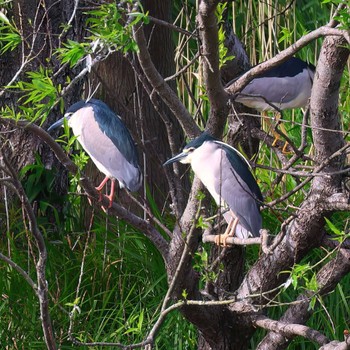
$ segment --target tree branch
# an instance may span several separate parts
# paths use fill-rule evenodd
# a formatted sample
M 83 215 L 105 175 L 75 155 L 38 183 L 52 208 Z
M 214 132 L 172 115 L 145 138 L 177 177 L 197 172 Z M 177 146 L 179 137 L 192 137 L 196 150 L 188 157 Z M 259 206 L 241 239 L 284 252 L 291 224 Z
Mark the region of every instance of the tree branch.
M 197 20 L 198 20 L 198 28 L 201 40 L 201 50 L 203 66 L 203 77 L 205 82 L 206 90 L 210 103 L 210 115 L 206 127 L 206 128 L 213 136 L 221 137 L 228 113 L 229 108 L 227 102 L 229 97 L 222 85 L 219 63 L 219 52 L 218 29 L 215 12 L 218 1 L 206 0 L 201 0 L 199 4 Z
M 279 321 L 275 321 L 268 318 L 265 316 L 260 315 L 253 317 L 252 323 L 254 325 L 270 331 L 273 331 L 284 337 L 289 337 L 298 335 L 317 343 L 321 345 L 327 344 L 329 342 L 328 338 L 319 332 L 308 327 L 303 325 L 283 322 Z
M 260 245 L 261 243 L 261 239 L 260 237 L 250 238 L 242 239 L 244 238 L 233 237 L 229 237 L 226 239 L 226 243 L 228 243 L 230 245 L 244 245 L 242 246 L 250 245 Z M 209 242 L 211 243 L 215 243 L 218 236 L 216 235 L 203 235 L 202 242 L 205 243 Z
M 36 264 L 37 284 L 36 293 L 39 300 L 41 322 L 44 336 L 45 342 L 49 350 L 56 350 L 57 348 L 49 310 L 49 303 L 48 284 L 46 278 L 46 268 L 47 254 L 46 245 L 42 234 L 37 224 L 35 215 L 20 181 L 19 180 L 15 171 L 11 165 L 7 160 L 1 148 L 0 151 L 0 156 L 4 164 L 12 178 L 12 181 L 21 202 L 24 207 L 26 213 L 29 221 L 29 228 L 35 240 L 39 253 L 39 258 Z M 17 268 L 16 270 L 20 272 L 30 285 L 34 288 L 33 284 L 29 278 Z
M 335 257 L 320 269 L 316 276 L 318 288 L 318 295 L 322 296 L 332 291 L 345 275 L 350 272 L 350 252 L 346 249 L 340 248 L 339 251 Z M 305 324 L 314 311 L 310 307 L 310 294 L 314 294 L 314 292 L 307 292 L 302 294 L 297 298 L 298 303 L 291 306 L 288 309 L 280 319 L 280 322 L 287 323 L 285 324 L 292 323 Z M 269 350 L 276 349 L 280 350 L 286 348 L 294 335 L 282 335 L 274 331 L 267 334 L 266 336 L 259 345 L 257 349 L 260 350 Z
M 147 45 L 142 26 L 138 25 L 133 28 L 134 39 L 139 47 L 138 57 L 141 67 L 149 82 L 162 99 L 168 106 L 174 114 L 180 123 L 186 134 L 192 139 L 199 135 L 200 130 L 185 107 L 180 101 L 175 93 L 164 80 L 155 67 L 148 51 Z
M 34 282 L 26 272 L 16 263 L 12 260 L 1 253 L 0 254 L 0 259 L 7 263 L 8 264 L 22 276 L 31 287 L 34 291 L 37 296 L 38 296 L 38 292 L 36 284 Z

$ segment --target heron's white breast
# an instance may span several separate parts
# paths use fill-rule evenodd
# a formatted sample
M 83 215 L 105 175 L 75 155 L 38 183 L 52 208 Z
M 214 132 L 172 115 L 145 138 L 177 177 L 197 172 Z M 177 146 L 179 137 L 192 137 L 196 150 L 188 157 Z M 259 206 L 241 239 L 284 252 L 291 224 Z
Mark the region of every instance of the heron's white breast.
M 219 181 L 221 181 L 221 163 L 223 154 L 223 150 L 214 143 L 210 142 L 204 142 L 200 147 L 193 151 L 191 165 L 194 172 L 205 186 L 208 190 L 214 199 L 217 204 L 223 206 L 225 204 L 219 193 L 215 190 L 215 184 Z

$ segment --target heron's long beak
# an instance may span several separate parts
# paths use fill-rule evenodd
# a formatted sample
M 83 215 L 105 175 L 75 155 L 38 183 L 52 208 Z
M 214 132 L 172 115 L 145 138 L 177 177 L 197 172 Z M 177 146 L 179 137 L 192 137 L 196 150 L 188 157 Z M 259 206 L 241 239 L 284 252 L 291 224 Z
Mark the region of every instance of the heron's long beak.
M 64 117 L 60 119 L 50 126 L 47 131 L 49 132 L 57 128 L 62 126 L 64 122 L 64 118 L 66 117 Z
M 49 127 L 47 131 L 49 132 L 61 126 L 63 126 L 65 119 L 68 122 L 71 117 L 72 117 L 73 113 L 71 113 L 67 112 L 64 116 Z
M 188 153 L 184 152 L 181 153 L 166 161 L 163 165 L 164 166 L 166 166 L 173 163 L 181 160 L 182 159 L 186 158 L 188 155 Z

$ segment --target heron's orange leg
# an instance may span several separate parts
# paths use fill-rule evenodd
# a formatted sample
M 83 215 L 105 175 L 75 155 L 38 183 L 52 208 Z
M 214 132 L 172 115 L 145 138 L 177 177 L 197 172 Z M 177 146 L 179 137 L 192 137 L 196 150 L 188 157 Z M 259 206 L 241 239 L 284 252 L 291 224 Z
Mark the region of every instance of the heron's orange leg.
M 280 135 L 272 128 L 271 122 L 267 117 L 267 116 L 266 112 L 263 112 L 263 116 L 266 123 L 266 124 L 270 126 L 270 129 L 272 129 L 272 132 L 274 136 L 274 140 L 272 144 L 272 147 L 276 147 L 277 143 L 280 139 Z M 289 144 L 286 140 L 282 149 L 282 153 L 286 154 L 289 153 L 287 150 Z M 287 134 L 287 132 L 285 128 L 283 123 L 279 125 L 281 130 L 284 134 Z M 278 122 L 281 117 L 280 113 L 277 113 L 275 116 L 276 121 Z
M 102 180 L 102 181 L 99 186 L 96 187 L 96 190 L 100 192 L 101 192 L 103 188 L 109 179 L 107 176 Z
M 215 244 L 220 245 L 222 244 L 225 248 L 227 245 L 227 238 L 229 237 L 233 237 L 235 233 L 236 228 L 239 220 L 238 219 L 231 210 L 232 216 L 232 217 L 226 229 L 224 234 L 217 235 L 215 238 Z
M 108 177 L 106 176 L 100 184 L 99 186 L 95 187 L 95 188 L 99 193 L 99 197 L 98 202 L 102 201 L 102 194 L 101 192 L 103 188 L 107 182 L 108 181 Z M 90 205 L 92 205 L 92 201 L 91 201 L 90 197 L 88 197 L 88 201 Z
M 106 197 L 109 199 L 109 203 L 108 208 L 111 208 L 113 204 L 113 200 L 115 192 L 115 179 L 111 179 L 111 187 L 110 194 Z
M 111 187 L 110 194 L 107 196 L 105 196 L 109 199 L 109 203 L 106 209 L 104 206 L 101 206 L 102 210 L 105 212 L 107 212 L 108 209 L 112 207 L 113 203 L 113 200 L 115 192 L 115 179 L 111 179 Z M 105 183 L 108 181 L 104 181 Z M 99 187 L 103 184 L 101 182 L 101 185 Z M 103 189 L 103 186 L 102 187 Z
M 115 191 L 115 179 L 111 179 L 111 188 L 110 193 L 107 197 L 109 200 L 109 204 L 107 208 L 107 209 L 112 207 L 113 203 L 113 199 Z M 95 188 L 99 193 L 99 198 L 98 202 L 102 201 L 102 194 L 101 192 L 108 181 L 110 179 L 106 176 L 102 181 L 99 186 L 95 187 Z M 88 198 L 90 205 L 92 205 L 90 198 Z M 105 211 L 106 211 L 106 207 L 105 209 L 102 205 L 102 209 Z

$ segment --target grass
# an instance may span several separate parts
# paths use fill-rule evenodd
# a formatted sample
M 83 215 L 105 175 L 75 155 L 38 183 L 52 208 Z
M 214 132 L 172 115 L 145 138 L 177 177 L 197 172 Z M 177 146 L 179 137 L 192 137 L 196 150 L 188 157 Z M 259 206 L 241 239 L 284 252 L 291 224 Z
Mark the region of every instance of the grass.
M 103 232 L 106 219 L 103 214 L 100 218 L 96 215 L 94 219 L 94 227 L 89 234 L 84 228 L 76 226 L 76 222 L 72 222 L 72 231 L 66 232 L 67 223 L 57 232 L 46 230 L 48 254 L 47 277 L 50 286 L 51 304 L 51 314 L 55 331 L 62 349 L 71 349 L 71 343 L 67 338 L 69 319 L 68 313 L 72 310 L 72 304 L 79 298 L 78 305 L 81 311 L 75 315 L 74 335 L 81 341 L 103 341 L 110 342 L 119 341 L 127 343 L 140 342 L 156 320 L 160 304 L 167 288 L 166 275 L 162 258 L 150 242 L 143 235 L 139 234 L 122 222 L 111 218 L 108 223 L 108 231 Z M 0 347 L 42 349 L 44 344 L 41 338 L 41 326 L 38 317 L 39 313 L 37 300 L 32 290 L 23 281 L 19 275 L 5 264 L 0 264 L 0 289 L 2 297 L 0 305 Z M 160 349 L 181 348 L 174 344 L 182 344 L 183 348 L 188 348 L 188 343 L 193 337 L 193 327 L 189 327 L 186 321 L 178 322 L 180 315 L 173 312 L 167 321 L 162 331 L 165 336 L 160 336 L 156 347 Z M 30 266 L 31 277 L 35 280 L 34 271 L 29 253 L 22 235 L 10 236 L 12 258 L 23 267 Z

